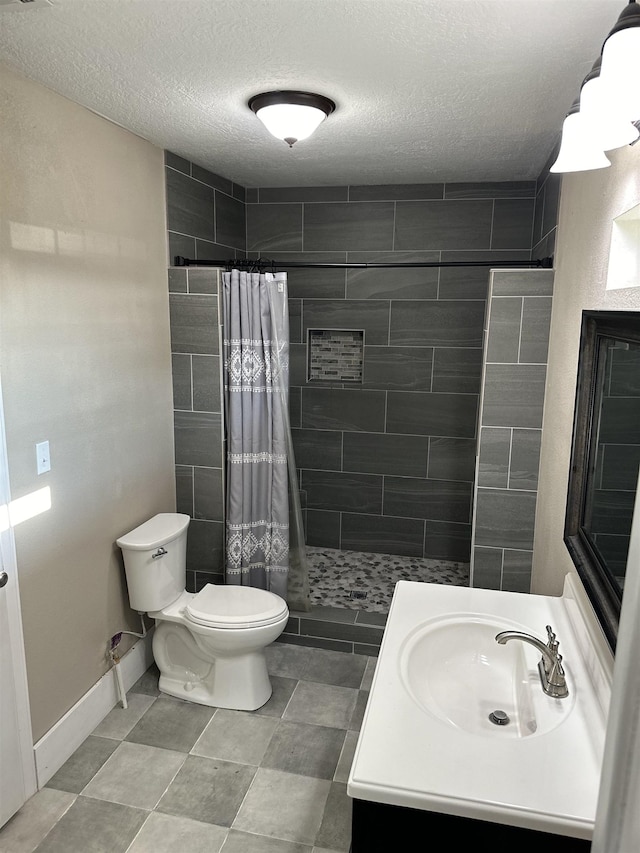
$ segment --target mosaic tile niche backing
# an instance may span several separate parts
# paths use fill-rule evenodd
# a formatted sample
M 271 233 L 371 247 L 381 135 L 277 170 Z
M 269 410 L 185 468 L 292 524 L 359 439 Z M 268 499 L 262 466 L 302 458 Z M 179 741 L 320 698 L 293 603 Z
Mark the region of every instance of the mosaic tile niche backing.
M 309 380 L 352 382 L 362 383 L 363 373 L 363 354 L 364 334 L 363 330 L 321 329 L 309 329 L 309 361 L 308 374 Z

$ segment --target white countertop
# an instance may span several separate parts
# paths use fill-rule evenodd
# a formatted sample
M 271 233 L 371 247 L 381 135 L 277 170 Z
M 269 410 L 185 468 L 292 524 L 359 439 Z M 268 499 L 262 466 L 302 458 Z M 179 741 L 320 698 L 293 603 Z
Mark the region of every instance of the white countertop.
M 588 839 L 592 836 L 596 808 L 606 720 L 589 668 L 593 650 L 580 651 L 584 634 L 577 639 L 572 626 L 576 612 L 569 612 L 565 598 L 541 596 L 400 580 L 396 587 L 346 792 L 354 798 L 472 818 Z M 558 637 L 572 700 L 564 721 L 551 730 L 515 739 L 473 734 L 421 708 L 402 683 L 399 660 L 406 638 L 431 619 L 453 615 L 491 617 L 508 629 L 522 630 L 546 641 L 545 625 L 551 624 Z M 540 655 L 532 646 L 526 645 L 527 667 L 536 668 Z

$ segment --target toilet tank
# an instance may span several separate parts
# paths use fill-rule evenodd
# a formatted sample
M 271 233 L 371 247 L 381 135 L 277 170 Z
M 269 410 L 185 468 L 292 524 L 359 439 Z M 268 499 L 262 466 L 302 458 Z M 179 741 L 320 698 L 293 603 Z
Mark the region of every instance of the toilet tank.
M 176 600 L 186 588 L 186 553 L 187 531 L 190 520 L 189 515 L 176 513 L 160 513 L 116 540 L 122 550 L 131 609 L 143 612 L 159 610 Z

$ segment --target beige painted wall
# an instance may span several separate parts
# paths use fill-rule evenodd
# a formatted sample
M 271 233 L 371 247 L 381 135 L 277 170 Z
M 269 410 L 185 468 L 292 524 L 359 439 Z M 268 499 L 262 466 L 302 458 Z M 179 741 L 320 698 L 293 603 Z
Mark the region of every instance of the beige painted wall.
M 120 552 L 114 540 L 156 512 L 175 510 L 163 151 L 61 97 L 0 67 L 0 214 L 0 354 L 12 498 L 18 498 L 49 485 L 52 509 L 15 527 L 34 740 L 43 735 L 107 670 L 107 639 L 122 629 L 140 630 L 139 617 L 129 609 Z M 36 475 L 35 442 L 50 441 L 52 471 Z
M 573 422 L 573 416 L 582 310 L 640 310 L 640 287 L 606 291 L 611 220 L 640 202 L 640 144 L 609 153 L 612 167 L 591 172 L 571 174 L 563 177 L 555 255 L 555 278 L 541 455 L 541 462 L 534 545 L 532 592 L 553 595 L 561 594 L 564 576 L 574 570 L 573 563 L 563 542 L 563 535 Z

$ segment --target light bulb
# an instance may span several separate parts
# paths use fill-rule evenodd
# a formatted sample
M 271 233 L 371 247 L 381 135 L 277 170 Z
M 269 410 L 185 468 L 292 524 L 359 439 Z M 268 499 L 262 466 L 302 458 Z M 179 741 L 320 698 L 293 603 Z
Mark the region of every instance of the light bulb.
M 596 145 L 590 136 L 588 124 L 584 121 L 584 117 L 576 110 L 568 114 L 563 124 L 561 143 L 559 154 L 554 164 L 550 167 L 550 172 L 558 173 L 593 170 L 607 167 L 611 165 L 603 150 Z

